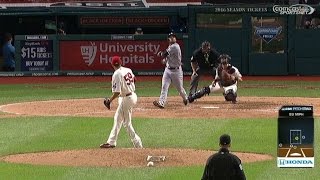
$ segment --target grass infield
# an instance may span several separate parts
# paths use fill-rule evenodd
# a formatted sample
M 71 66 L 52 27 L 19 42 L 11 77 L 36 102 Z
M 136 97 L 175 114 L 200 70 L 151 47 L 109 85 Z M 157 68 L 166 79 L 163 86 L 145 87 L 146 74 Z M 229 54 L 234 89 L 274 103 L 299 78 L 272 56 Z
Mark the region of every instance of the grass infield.
M 186 148 L 218 150 L 218 137 L 223 133 L 229 133 L 233 139 L 232 151 L 252 152 L 269 154 L 276 158 L 277 134 L 277 119 L 272 118 L 256 119 L 191 119 L 181 120 L 176 118 L 161 120 L 155 118 L 134 118 L 133 123 L 136 130 L 142 138 L 145 147 L 156 147 Z M 109 133 L 113 123 L 113 118 L 57 117 L 6 117 L 4 113 L 0 113 L 0 156 L 19 153 L 62 150 L 71 149 L 80 149 L 97 148 L 99 144 L 105 140 Z M 160 168 L 117 168 L 95 167 L 70 167 L 15 164 L 0 162 L 0 179 L 157 179 L 200 179 L 203 171 L 203 166 Z M 17 102 L 57 99 L 90 98 L 105 97 L 111 95 L 110 83 L 93 83 L 18 84 L 8 85 L 0 85 L 0 105 Z M 268 81 L 244 81 L 239 86 L 239 96 L 277 96 L 300 97 L 320 97 L 320 82 Z M 303 169 L 281 169 L 276 167 L 276 159 L 271 161 L 243 164 L 247 179 L 282 179 L 316 179 L 320 178 L 319 164 L 319 157 L 320 151 L 318 145 L 320 134 L 319 130 L 320 125 L 318 116 L 315 120 L 315 168 Z M 137 82 L 137 92 L 139 96 L 159 96 L 161 82 Z M 122 128 L 117 147 L 132 147 L 131 142 Z M 170 89 L 169 96 L 177 95 L 176 90 Z M 208 85 L 209 81 L 201 82 L 200 87 Z

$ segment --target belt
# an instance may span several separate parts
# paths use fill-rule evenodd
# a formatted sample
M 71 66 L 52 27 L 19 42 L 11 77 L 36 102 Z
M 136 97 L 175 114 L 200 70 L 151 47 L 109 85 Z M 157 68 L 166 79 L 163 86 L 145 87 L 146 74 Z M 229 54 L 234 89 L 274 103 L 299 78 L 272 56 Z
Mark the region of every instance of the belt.
M 119 96 L 121 97 L 127 97 L 133 94 L 133 92 L 130 92 L 130 93 L 122 95 Z
M 179 69 L 179 67 L 168 67 L 169 70 L 172 70 Z

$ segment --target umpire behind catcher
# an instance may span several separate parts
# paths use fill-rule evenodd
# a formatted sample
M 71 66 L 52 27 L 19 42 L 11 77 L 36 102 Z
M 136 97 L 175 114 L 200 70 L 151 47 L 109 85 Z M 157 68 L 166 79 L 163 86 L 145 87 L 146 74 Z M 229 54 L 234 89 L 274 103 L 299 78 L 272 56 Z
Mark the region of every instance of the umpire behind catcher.
M 199 81 L 201 75 L 206 74 L 210 74 L 214 79 L 215 75 L 216 69 L 219 63 L 218 58 L 220 54 L 213 48 L 212 48 L 210 43 L 208 41 L 204 41 L 203 43 L 202 41 L 201 47 L 197 49 L 193 52 L 193 56 L 191 58 L 191 65 L 193 72 L 191 78 L 189 95 L 194 94 L 197 90 L 198 85 Z
M 228 149 L 230 148 L 231 140 L 230 136 L 226 134 L 224 134 L 220 136 L 220 151 L 215 154 L 214 154 L 208 158 L 204 171 L 203 175 L 202 180 L 245 180 L 246 178 L 241 164 L 241 160 L 235 155 L 231 154 Z

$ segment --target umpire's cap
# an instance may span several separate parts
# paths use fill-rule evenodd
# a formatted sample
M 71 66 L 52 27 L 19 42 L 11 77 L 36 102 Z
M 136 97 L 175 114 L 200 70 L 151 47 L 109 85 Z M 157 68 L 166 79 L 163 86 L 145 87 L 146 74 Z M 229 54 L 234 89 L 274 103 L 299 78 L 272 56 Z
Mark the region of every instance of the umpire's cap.
M 176 34 L 174 32 L 170 32 L 167 37 L 169 38 L 173 36 L 174 37 L 176 38 Z
M 122 64 L 122 62 L 119 56 L 114 56 L 113 55 L 111 64 L 114 66 L 118 66 Z
M 220 136 L 220 145 L 227 145 L 231 143 L 231 138 L 228 134 L 224 134 Z

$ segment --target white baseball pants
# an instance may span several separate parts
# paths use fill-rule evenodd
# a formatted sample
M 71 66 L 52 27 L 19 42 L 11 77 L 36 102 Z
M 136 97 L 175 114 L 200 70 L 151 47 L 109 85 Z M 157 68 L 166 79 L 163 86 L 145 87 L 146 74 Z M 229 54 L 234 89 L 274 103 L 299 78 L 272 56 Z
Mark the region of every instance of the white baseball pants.
M 115 113 L 114 118 L 114 122 L 113 127 L 110 133 L 107 143 L 116 146 L 118 135 L 120 131 L 122 125 L 126 130 L 135 148 L 143 148 L 141 139 L 136 133 L 133 127 L 131 119 L 132 113 L 132 109 L 137 102 L 137 95 L 133 92 L 132 95 L 124 97 L 119 97 L 118 100 L 118 107 Z
M 212 86 L 212 85 L 209 86 L 211 94 L 212 93 L 219 91 L 223 91 L 224 93 L 230 89 L 232 89 L 236 94 L 237 90 L 237 83 L 234 84 L 229 86 L 223 87 L 220 86 L 219 83 L 216 83 L 216 86 Z

